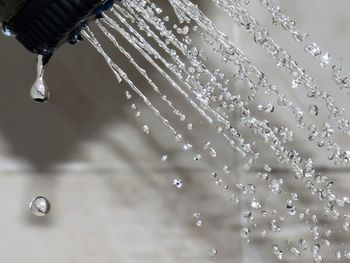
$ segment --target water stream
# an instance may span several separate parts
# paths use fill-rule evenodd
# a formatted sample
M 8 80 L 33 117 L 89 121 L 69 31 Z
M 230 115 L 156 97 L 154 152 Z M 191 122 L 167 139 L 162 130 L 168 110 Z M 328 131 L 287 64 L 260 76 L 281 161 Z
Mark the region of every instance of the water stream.
M 282 261 L 287 254 L 298 258 L 303 254 L 313 262 L 322 262 L 326 260 L 350 260 L 350 251 L 347 242 L 340 244 L 333 242 L 332 232 L 346 240 L 350 226 L 349 206 L 350 200 L 349 196 L 340 196 L 333 191 L 336 183 L 317 170 L 315 161 L 309 156 L 303 156 L 295 140 L 295 129 L 300 130 L 317 151 L 325 152 L 331 165 L 344 166 L 349 165 L 350 151 L 342 148 L 336 138 L 337 134 L 350 135 L 350 122 L 344 117 L 345 107 L 308 72 L 286 51 L 238 0 L 212 0 L 214 4 L 230 18 L 233 24 L 249 34 L 252 42 L 256 43 L 269 56 L 272 63 L 276 64 L 276 75 L 286 71 L 291 79 L 291 89 L 304 94 L 311 101 L 307 107 L 302 107 L 276 85 L 235 44 L 235 40 L 229 37 L 190 0 L 168 0 L 172 10 L 165 10 L 150 0 L 130 0 L 117 3 L 92 28 L 86 27 L 81 33 L 105 59 L 119 82 L 125 82 L 132 91 L 126 91 L 126 99 L 132 99 L 135 93 L 186 151 L 202 152 L 194 157 L 194 162 L 204 158 L 216 158 L 222 150 L 212 146 L 209 138 L 202 146 L 187 140 L 177 126 L 178 121 L 184 123 L 188 131 L 193 132 L 193 115 L 183 113 L 176 100 L 167 96 L 167 89 L 172 89 L 192 107 L 193 112 L 215 128 L 215 136 L 221 137 L 242 160 L 242 168 L 246 173 L 250 169 L 265 186 L 263 192 L 258 195 L 258 188 L 238 176 L 231 164 L 225 164 L 220 172 L 212 171 L 212 176 L 223 191 L 230 193 L 230 200 L 235 205 L 245 201 L 250 207 L 242 212 L 245 223 L 239 232 L 245 243 L 253 242 L 257 235 L 264 240 L 268 235 L 272 241 L 271 252 Z M 329 70 L 329 76 L 340 89 L 348 89 L 349 78 L 342 76 L 342 68 L 337 65 L 329 66 L 331 59 L 330 52 L 323 52 L 316 43 L 302 44 L 306 54 L 318 59 L 321 67 Z M 298 44 L 306 42 L 308 34 L 297 31 L 294 21 L 269 0 L 259 0 L 274 24 L 279 24 Z M 172 113 L 170 119 L 144 92 L 144 87 L 138 87 L 132 77 L 112 56 L 117 51 L 126 58 L 135 71 L 144 79 L 145 83 Z M 286 240 L 279 240 L 278 235 L 283 229 L 284 219 L 299 222 L 307 231 L 291 236 Z M 288 171 L 301 192 L 293 192 L 285 186 L 284 181 L 273 173 L 275 165 Z M 272 115 L 283 111 L 291 116 L 296 128 L 288 127 L 288 123 L 274 124 Z M 258 173 L 254 170 L 261 157 L 265 157 L 258 144 L 273 152 L 269 157 L 271 164 L 265 163 Z M 43 101 L 48 98 L 48 91 L 40 83 L 40 89 L 34 88 L 35 98 Z M 327 110 L 328 118 L 322 125 L 309 116 L 319 117 L 319 106 Z M 299 195 L 306 192 L 315 205 L 307 208 L 299 202 Z M 277 209 L 268 206 L 272 199 L 279 199 L 286 205 Z M 230 188 L 225 176 L 238 177 L 242 180 Z M 169 85 L 159 85 L 150 68 L 162 77 Z M 267 227 L 257 234 L 258 225 L 263 225 L 268 215 L 272 215 Z M 222 66 L 215 68 L 210 61 L 211 57 L 220 58 Z M 141 129 L 147 136 L 154 132 L 145 123 Z M 180 189 L 185 182 L 174 178 L 174 186 Z M 214 258 L 220 251 L 213 247 L 208 254 Z M 147 66 L 138 62 L 135 52 L 147 62 Z M 101 37 L 114 48 L 103 47 Z M 199 39 L 207 46 L 206 50 L 195 42 Z M 267 99 L 263 102 L 257 100 L 262 94 Z M 239 82 L 244 88 L 244 92 L 236 88 Z M 197 219 L 197 226 L 202 226 L 202 219 Z M 167 161 L 167 155 L 162 155 L 161 161 Z M 227 67 L 231 69 L 229 74 L 224 72 Z M 132 109 L 137 110 L 136 106 L 132 103 Z

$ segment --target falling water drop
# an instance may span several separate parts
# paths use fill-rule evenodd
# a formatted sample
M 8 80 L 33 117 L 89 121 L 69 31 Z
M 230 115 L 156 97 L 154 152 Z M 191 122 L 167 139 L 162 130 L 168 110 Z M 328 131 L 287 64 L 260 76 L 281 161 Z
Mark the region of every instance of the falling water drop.
M 188 143 L 187 143 L 183 146 L 184 150 L 188 150 L 192 149 L 192 144 Z
M 273 245 L 272 248 L 273 252 L 277 257 L 280 261 L 281 260 L 283 259 L 283 252 L 281 251 L 277 245 Z
M 336 258 L 339 262 L 342 258 L 342 254 L 341 251 L 336 251 Z
M 240 232 L 241 237 L 245 239 L 248 239 L 250 234 L 250 230 L 247 228 L 242 228 Z
M 211 248 L 209 251 L 209 256 L 213 257 L 217 255 L 217 249 L 215 248 Z
M 217 155 L 215 149 L 211 148 L 210 149 L 210 154 L 214 159 Z
M 312 115 L 317 116 L 318 116 L 318 107 L 315 105 L 310 105 L 309 107 L 309 111 Z
M 301 254 L 301 253 L 297 248 L 293 247 L 291 247 L 290 250 L 291 253 L 297 256 L 300 256 Z
M 50 211 L 51 207 L 50 202 L 46 198 L 42 196 L 38 196 L 31 201 L 29 205 L 29 208 L 34 215 L 39 216 L 46 216 Z
M 330 60 L 330 53 L 328 52 L 326 53 L 322 56 L 321 57 L 320 59 L 321 63 L 320 63 L 322 67 L 325 67 L 329 64 Z
M 33 100 L 38 102 L 43 103 L 47 102 L 49 98 L 49 91 L 44 81 L 44 73 L 45 67 L 43 63 L 43 55 L 38 55 L 37 58 L 37 76 L 35 81 L 31 88 L 31 89 L 30 93 Z
M 251 203 L 251 207 L 255 209 L 260 209 L 262 207 L 260 203 L 255 199 L 253 199 Z
M 300 247 L 301 247 L 305 250 L 309 248 L 308 242 L 304 239 L 299 239 L 299 243 Z
M 320 49 L 317 45 L 316 43 L 312 43 L 308 45 L 307 45 L 305 49 L 308 52 L 312 55 L 314 56 L 318 56 L 322 54 L 321 53 Z
M 300 79 L 296 79 L 292 81 L 292 83 L 291 87 L 294 89 L 295 89 L 299 88 L 301 84 L 301 80 Z
M 144 133 L 146 133 L 148 136 L 150 134 L 150 130 L 148 126 L 146 124 L 144 125 L 143 125 L 142 129 Z
M 201 154 L 196 154 L 194 158 L 194 161 L 198 161 L 202 158 Z
M 132 97 L 132 96 L 129 91 L 126 91 L 125 94 L 126 97 L 129 101 Z
M 200 217 L 201 217 L 201 216 L 199 212 L 195 212 L 193 215 L 196 219 L 196 226 L 201 227 L 203 222 L 202 221 Z
M 196 221 L 196 226 L 201 227 L 203 222 L 201 221 L 203 220 L 199 219 Z
M 182 180 L 178 179 L 174 179 L 173 184 L 174 186 L 180 189 L 181 188 L 183 184 Z

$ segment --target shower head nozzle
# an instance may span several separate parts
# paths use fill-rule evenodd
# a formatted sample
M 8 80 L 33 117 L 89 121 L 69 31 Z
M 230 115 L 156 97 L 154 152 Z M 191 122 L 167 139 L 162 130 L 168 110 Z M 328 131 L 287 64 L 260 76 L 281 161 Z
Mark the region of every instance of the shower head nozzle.
M 80 38 L 79 31 L 88 20 L 93 19 L 113 4 L 114 0 L 0 0 L 0 18 L 5 30 L 15 35 L 18 41 L 22 43 L 29 51 L 49 57 L 58 46 L 67 41 L 74 42 Z

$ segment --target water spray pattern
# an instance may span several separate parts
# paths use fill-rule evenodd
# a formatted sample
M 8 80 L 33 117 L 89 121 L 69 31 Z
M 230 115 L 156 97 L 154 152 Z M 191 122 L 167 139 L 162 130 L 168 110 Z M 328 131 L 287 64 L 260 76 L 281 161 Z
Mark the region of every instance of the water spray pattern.
M 314 162 L 310 157 L 301 155 L 294 144 L 294 131 L 285 125 L 273 125 L 268 118 L 278 109 L 285 108 L 293 117 L 298 128 L 305 131 L 306 139 L 315 143 L 315 147 L 329 153 L 329 160 L 338 165 L 349 165 L 350 151 L 342 150 L 333 137 L 338 132 L 350 135 L 349 121 L 343 118 L 344 109 L 338 105 L 332 95 L 322 89 L 315 81 L 269 34 L 238 0 L 212 0 L 221 9 L 243 30 L 248 32 L 256 43 L 261 46 L 281 70 L 286 70 L 292 77 L 291 88 L 295 89 L 304 84 L 308 98 L 324 103 L 329 113 L 329 120 L 321 127 L 309 120 L 305 115 L 318 116 L 318 105 L 312 104 L 304 111 L 266 77 L 234 43 L 229 37 L 225 34 L 189 0 L 169 0 L 179 22 L 171 24 L 170 19 L 159 6 L 149 0 L 129 0 L 115 5 L 96 25 L 99 30 L 130 63 L 174 115 L 178 119 L 192 132 L 193 126 L 190 116 L 186 116 L 177 104 L 166 96 L 162 89 L 174 89 L 205 121 L 214 126 L 216 131 L 245 161 L 244 169 L 249 170 L 260 156 L 255 143 L 261 143 L 274 152 L 275 158 L 282 167 L 287 167 L 301 188 L 306 189 L 319 211 L 300 205 L 298 193 L 292 192 L 285 186 L 283 179 L 275 176 L 269 164 L 265 164 L 263 171 L 257 172 L 257 176 L 265 185 L 265 192 L 260 193 L 266 200 L 257 197 L 258 188 L 254 185 L 238 182 L 232 187 L 225 182 L 224 176 L 234 176 L 231 165 L 224 165 L 221 171 L 213 171 L 211 175 L 217 186 L 230 195 L 230 200 L 235 206 L 242 202 L 248 202 L 251 208 L 242 213 L 245 224 L 240 231 L 241 238 L 248 243 L 256 238 L 275 240 L 271 245 L 271 252 L 281 261 L 287 253 L 296 257 L 306 254 L 315 262 L 323 262 L 325 257 L 339 260 L 350 259 L 350 253 L 344 242 L 341 246 L 332 243 L 332 236 L 335 231 L 346 237 L 350 228 L 350 216 L 343 210 L 350 205 L 350 198 L 346 196 L 338 196 L 333 192 L 334 182 L 314 169 Z M 106 60 L 119 82 L 124 81 L 141 99 L 170 132 L 178 142 L 183 143 L 183 150 L 196 152 L 194 161 L 200 161 L 205 154 L 208 158 L 216 158 L 220 151 L 212 146 L 209 140 L 202 146 L 194 145 L 186 140 L 170 121 L 142 92 L 121 67 L 105 51 L 92 29 L 87 27 L 82 33 L 86 38 Z M 273 23 L 280 23 L 285 30 L 290 33 L 297 42 L 304 42 L 307 38 L 307 34 L 298 32 L 293 21 L 268 0 L 259 1 L 269 12 Z M 170 84 L 166 87 L 159 86 L 122 43 L 119 39 L 125 40 Z M 308 231 L 302 235 L 293 236 L 282 242 L 277 240 L 278 233 L 282 231 L 286 216 L 291 220 L 302 222 Z M 220 56 L 224 65 L 230 65 L 232 76 L 226 76 L 220 68 L 211 69 L 208 62 L 210 54 L 194 44 L 194 36 L 200 37 L 216 56 Z M 330 54 L 322 52 L 315 43 L 307 44 L 305 51 L 320 60 L 320 65 L 325 68 L 330 62 Z M 345 88 L 347 80 L 341 79 L 339 66 L 332 66 L 332 74 L 336 83 Z M 274 198 L 285 201 L 285 207 L 277 209 L 269 208 L 268 203 L 271 198 L 271 193 Z M 258 94 L 274 99 L 275 103 L 267 101 L 257 107 L 254 103 Z M 235 82 L 241 82 L 249 94 L 245 97 L 235 90 Z M 258 138 L 259 142 L 243 137 L 241 129 L 247 129 Z M 172 183 L 179 190 L 186 182 L 176 177 Z M 147 136 L 153 132 L 148 125 L 144 123 L 142 130 Z M 195 213 L 197 227 L 202 227 L 201 214 Z M 215 257 L 219 252 L 215 247 L 208 251 L 210 257 Z M 131 108 L 136 111 L 136 117 L 141 116 L 136 104 L 132 103 Z M 130 101 L 134 96 L 127 90 L 126 97 Z M 160 159 L 164 163 L 169 157 L 164 154 Z M 273 216 L 266 226 L 265 220 L 268 216 Z M 263 231 L 256 233 L 259 225 L 264 227 Z M 320 221 L 328 223 L 321 226 Z M 237 121 L 232 117 L 237 115 Z

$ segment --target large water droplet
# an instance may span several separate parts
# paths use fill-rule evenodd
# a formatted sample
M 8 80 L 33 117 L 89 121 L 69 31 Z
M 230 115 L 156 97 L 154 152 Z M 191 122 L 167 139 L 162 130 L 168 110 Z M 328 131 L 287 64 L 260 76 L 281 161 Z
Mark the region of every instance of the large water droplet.
M 37 58 L 37 76 L 35 81 L 31 88 L 30 95 L 31 93 L 31 98 L 35 101 L 42 103 L 47 102 L 49 98 L 49 91 L 44 81 L 44 70 L 45 68 L 43 62 L 43 55 L 38 55 Z
M 213 257 L 217 255 L 217 249 L 213 248 L 212 247 L 209 251 L 209 256 Z
M 45 216 L 50 212 L 51 206 L 49 201 L 45 197 L 41 196 L 34 198 L 30 203 L 29 207 L 32 213 L 37 216 Z

